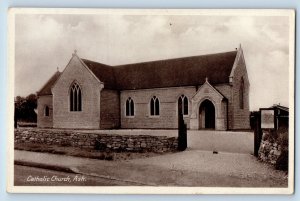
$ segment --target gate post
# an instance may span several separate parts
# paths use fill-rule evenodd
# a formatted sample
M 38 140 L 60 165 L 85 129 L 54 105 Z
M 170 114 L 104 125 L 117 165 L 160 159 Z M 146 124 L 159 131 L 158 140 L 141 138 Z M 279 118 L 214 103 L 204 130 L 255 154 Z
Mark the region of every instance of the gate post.
M 187 147 L 187 126 L 184 122 L 183 118 L 183 114 L 180 113 L 178 116 L 178 150 L 180 151 L 184 151 Z
M 262 138 L 261 121 L 261 113 L 260 111 L 256 113 L 254 119 L 255 117 L 254 125 L 255 123 L 254 128 L 254 156 L 258 157 L 258 153 L 260 146 L 260 145 Z

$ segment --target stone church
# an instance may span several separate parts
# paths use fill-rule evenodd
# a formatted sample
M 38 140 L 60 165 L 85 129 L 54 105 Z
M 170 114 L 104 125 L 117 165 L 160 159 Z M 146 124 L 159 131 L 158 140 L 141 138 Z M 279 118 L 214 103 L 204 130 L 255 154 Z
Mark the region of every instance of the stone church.
M 250 128 L 249 111 L 249 81 L 241 45 L 237 50 L 233 51 L 206 55 L 188 57 L 112 66 L 80 58 L 75 51 L 63 72 L 56 72 L 41 89 L 38 93 L 38 127 L 47 128 L 105 129 L 176 129 L 178 125 L 178 115 L 182 114 L 189 130 L 206 129 L 225 130 L 246 129 Z

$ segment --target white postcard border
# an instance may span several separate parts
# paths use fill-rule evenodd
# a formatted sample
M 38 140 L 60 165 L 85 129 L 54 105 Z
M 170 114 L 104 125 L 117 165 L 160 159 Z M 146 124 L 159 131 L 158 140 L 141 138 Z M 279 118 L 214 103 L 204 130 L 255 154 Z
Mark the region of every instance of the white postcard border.
M 8 12 L 8 74 L 7 115 L 8 119 L 7 128 L 7 187 L 7 191 L 11 193 L 64 193 L 87 194 L 292 194 L 294 191 L 294 106 L 295 93 L 294 95 L 295 75 L 295 10 L 289 9 L 97 9 L 51 8 L 10 8 Z M 288 188 L 245 188 L 227 187 L 223 188 L 217 187 L 140 187 L 135 186 L 125 187 L 121 186 L 115 187 L 111 187 L 95 186 L 91 187 L 81 186 L 77 187 L 47 186 L 14 186 L 14 128 L 13 124 L 14 120 L 14 88 L 15 60 L 15 14 L 104 14 L 113 14 L 150 15 L 208 15 L 237 16 L 241 15 L 246 16 L 288 16 L 290 25 L 289 36 L 289 125 L 289 165 Z

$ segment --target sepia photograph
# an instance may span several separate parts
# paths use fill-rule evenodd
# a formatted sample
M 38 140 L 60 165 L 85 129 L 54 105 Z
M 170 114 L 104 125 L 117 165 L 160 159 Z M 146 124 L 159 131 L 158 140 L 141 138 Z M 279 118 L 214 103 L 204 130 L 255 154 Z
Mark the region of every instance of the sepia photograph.
M 294 72 L 295 10 L 252 10 L 150 9 L 56 9 L 10 8 L 9 13 L 9 47 L 8 56 L 10 88 L 9 109 L 11 115 L 8 135 L 8 175 L 7 188 L 10 193 L 65 193 L 196 194 L 292 194 L 294 190 Z

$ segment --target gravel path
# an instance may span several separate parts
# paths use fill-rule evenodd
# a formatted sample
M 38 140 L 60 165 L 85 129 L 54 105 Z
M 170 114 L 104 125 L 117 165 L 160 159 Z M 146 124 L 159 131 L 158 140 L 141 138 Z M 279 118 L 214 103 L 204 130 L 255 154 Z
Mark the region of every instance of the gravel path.
M 129 162 L 142 165 L 153 165 L 169 169 L 187 171 L 192 171 L 205 173 L 209 173 L 227 176 L 235 176 L 243 178 L 250 177 L 257 177 L 270 178 L 285 179 L 285 172 L 281 171 L 277 171 L 270 166 L 266 164 L 260 162 L 253 156 L 249 154 L 230 153 L 222 152 L 214 154 L 210 151 L 186 150 L 186 151 L 177 153 L 153 157 L 150 158 L 134 159 Z
M 184 152 L 174 153 L 147 158 L 122 161 L 104 161 L 100 160 L 59 155 L 15 150 L 15 160 L 20 161 L 39 163 L 47 165 L 70 168 L 77 173 L 89 176 L 93 176 L 101 178 L 119 181 L 124 183 L 135 183 L 135 185 L 166 186 L 202 186 L 206 187 L 210 186 L 217 187 L 287 187 L 287 181 L 284 172 L 274 170 L 269 166 L 257 161 L 256 158 L 248 154 L 240 154 L 226 153 L 212 154 L 212 152 L 193 150 L 188 150 Z

